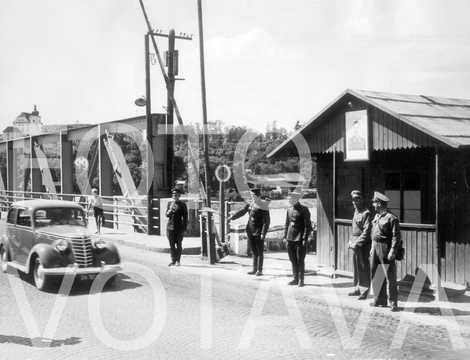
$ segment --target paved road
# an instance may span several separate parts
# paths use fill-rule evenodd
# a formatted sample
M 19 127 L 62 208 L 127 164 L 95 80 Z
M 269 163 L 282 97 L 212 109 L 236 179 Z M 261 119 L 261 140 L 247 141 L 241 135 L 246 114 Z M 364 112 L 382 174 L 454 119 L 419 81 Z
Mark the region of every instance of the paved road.
M 44 331 L 55 303 L 55 315 L 60 314 L 60 303 L 54 293 L 42 293 L 14 274 L 0 276 L 0 317 L 2 326 L 0 332 L 0 359 L 35 359 L 39 360 L 70 359 L 264 359 L 284 358 L 289 359 L 451 359 L 468 358 L 468 350 L 453 352 L 447 331 L 439 327 L 411 325 L 401 348 L 391 349 L 392 338 L 398 325 L 397 319 L 373 312 L 366 326 L 362 342 L 352 341 L 352 346 L 361 344 L 360 349 L 355 349 L 343 344 L 337 326 L 342 318 L 336 307 L 330 308 L 322 299 L 306 296 L 312 288 L 292 288 L 285 285 L 287 279 L 283 277 L 252 278 L 240 271 L 219 269 L 215 270 L 193 258 L 185 257 L 183 267 L 167 268 L 168 255 L 121 247 L 124 264 L 123 275 L 115 288 L 107 288 L 101 293 L 89 295 L 90 285 L 82 283 L 74 286 L 69 297 L 58 297 L 66 302 L 52 342 L 42 341 L 32 330 L 36 321 L 40 333 Z M 360 310 L 342 308 L 346 326 L 351 331 L 360 323 Z M 97 308 L 88 302 L 100 296 L 100 303 Z M 464 337 L 466 347 L 470 349 L 470 338 Z M 250 315 L 262 315 L 252 323 Z M 28 303 L 33 315 L 28 315 Z M 55 330 L 53 320 L 49 329 Z M 19 312 L 20 307 L 24 313 L 24 319 Z M 99 315 L 94 314 L 93 309 L 98 309 Z

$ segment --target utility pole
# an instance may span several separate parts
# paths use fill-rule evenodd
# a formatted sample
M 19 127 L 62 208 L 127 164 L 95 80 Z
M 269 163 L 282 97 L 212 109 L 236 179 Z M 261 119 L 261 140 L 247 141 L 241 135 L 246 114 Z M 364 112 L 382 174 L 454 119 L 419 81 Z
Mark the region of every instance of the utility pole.
M 174 167 L 173 130 L 175 106 L 174 99 L 175 80 L 181 80 L 176 78 L 178 74 L 178 52 L 175 48 L 175 39 L 192 40 L 192 37 L 185 34 L 176 35 L 174 29 L 171 29 L 167 35 L 161 31 L 152 32 L 150 36 L 168 37 L 168 50 L 166 53 L 166 65 L 168 69 L 166 86 L 167 84 L 167 118 L 166 125 L 167 147 L 167 168 L 166 166 L 168 184 L 170 188 L 174 185 Z
M 146 110 L 147 136 L 147 140 L 150 147 L 149 152 L 153 151 L 152 147 L 153 135 L 153 127 L 151 115 L 151 87 L 150 64 L 150 40 L 155 41 L 152 37 L 156 36 L 167 37 L 169 41 L 167 56 L 168 77 L 167 86 L 167 119 L 166 123 L 167 137 L 167 156 L 166 179 L 168 185 L 171 189 L 173 182 L 173 139 L 174 91 L 176 76 L 178 73 L 178 53 L 175 49 L 175 39 L 192 40 L 192 37 L 185 35 L 176 36 L 173 29 L 166 35 L 162 31 L 152 32 L 148 32 L 145 36 L 145 68 L 146 90 L 146 98 L 145 102 Z M 148 179 L 149 183 L 148 198 L 148 217 L 147 222 L 148 226 L 147 233 L 150 234 L 154 233 L 153 226 L 153 197 L 155 196 L 153 186 L 153 179 Z
M 175 82 L 175 71 L 178 65 L 177 64 L 178 59 L 175 55 L 175 33 L 174 29 L 170 29 L 168 36 L 168 50 L 166 58 L 167 59 L 168 77 L 167 102 L 167 165 L 168 183 L 171 188 L 174 184 L 174 165 L 173 143 L 174 139 L 173 132 L 173 118 L 174 112 L 173 101 Z
M 209 209 L 211 206 L 211 194 L 209 180 L 209 166 L 208 143 L 208 130 L 207 117 L 206 94 L 205 74 L 203 29 L 202 6 L 202 1 L 198 0 L 198 20 L 200 56 L 201 86 L 202 105 L 203 117 L 203 138 L 204 160 L 204 172 L 206 192 L 206 205 Z M 207 223 L 209 246 L 208 250 L 209 260 L 212 265 L 216 262 L 215 240 L 212 231 L 212 213 L 208 210 Z
M 146 113 L 146 128 L 147 146 L 150 147 L 147 151 L 147 160 L 149 161 L 154 158 L 149 154 L 153 154 L 153 126 L 151 116 L 151 96 L 150 73 L 150 64 L 149 41 L 149 36 L 148 32 L 145 36 L 145 75 L 146 95 L 145 99 Z M 153 199 L 155 195 L 153 187 L 153 179 L 149 178 L 149 174 L 147 174 L 147 180 L 148 182 L 147 187 L 148 191 L 147 212 L 147 235 L 154 234 L 154 229 L 153 227 L 155 222 L 153 218 L 154 211 L 153 210 Z M 150 169 L 150 164 L 147 164 L 147 168 Z
M 151 36 L 151 40 L 155 51 L 155 55 L 157 59 L 160 70 L 166 85 L 168 88 L 168 76 L 165 70 L 163 61 L 155 39 L 155 36 Z M 143 0 L 139 0 L 145 22 L 147 26 L 148 32 L 154 35 L 161 35 L 161 31 L 155 31 L 153 30 L 144 5 Z M 179 125 L 183 126 L 183 120 L 176 101 L 174 96 L 172 100 L 175 114 L 178 121 Z M 188 147 L 191 155 L 190 159 L 195 169 L 197 167 L 196 157 L 200 155 L 194 151 L 188 142 Z M 175 39 L 192 40 L 192 35 L 183 34 L 179 33 L 180 34 L 175 36 Z M 202 198 L 206 199 L 205 186 L 200 179 L 200 186 L 201 194 Z

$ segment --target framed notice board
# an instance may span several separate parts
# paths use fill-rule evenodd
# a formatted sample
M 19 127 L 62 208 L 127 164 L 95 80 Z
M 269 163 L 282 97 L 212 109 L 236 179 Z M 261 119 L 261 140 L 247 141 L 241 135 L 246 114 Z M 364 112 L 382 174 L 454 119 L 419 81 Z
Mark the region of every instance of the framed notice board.
M 365 161 L 369 160 L 369 126 L 367 110 L 361 110 L 357 111 L 349 111 L 345 113 L 345 161 Z

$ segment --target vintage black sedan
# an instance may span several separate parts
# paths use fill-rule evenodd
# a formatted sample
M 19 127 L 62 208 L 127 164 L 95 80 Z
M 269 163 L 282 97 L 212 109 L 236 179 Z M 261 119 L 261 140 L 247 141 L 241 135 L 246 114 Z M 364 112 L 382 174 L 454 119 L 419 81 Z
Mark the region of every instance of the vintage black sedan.
M 83 208 L 78 204 L 69 201 L 37 199 L 17 202 L 12 204 L 7 215 L 4 233 L 0 241 L 0 260 L 2 272 L 6 272 L 10 266 L 30 275 L 38 289 L 44 290 L 50 286 L 53 279 L 66 274 L 75 274 L 80 279 L 92 279 L 99 273 L 112 273 L 111 282 L 115 279 L 115 275 L 120 269 L 120 258 L 117 248 L 111 243 L 103 240 L 98 237 L 92 237 L 87 228 L 87 220 Z

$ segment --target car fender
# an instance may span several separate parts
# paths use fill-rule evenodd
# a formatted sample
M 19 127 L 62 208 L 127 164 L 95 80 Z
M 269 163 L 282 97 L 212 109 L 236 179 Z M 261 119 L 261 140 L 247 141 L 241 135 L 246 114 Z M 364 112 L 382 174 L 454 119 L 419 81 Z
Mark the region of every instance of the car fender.
M 110 242 L 106 242 L 106 244 L 104 248 L 103 248 L 95 254 L 96 258 L 100 261 L 103 260 L 107 264 L 119 264 L 120 262 L 120 257 L 119 252 L 116 246 Z
M 27 266 L 27 272 L 30 272 L 31 261 L 34 256 L 38 256 L 40 259 L 42 265 L 46 268 L 64 266 L 63 256 L 52 246 L 49 244 L 39 243 L 41 244 L 37 244 L 31 249 L 26 266 Z

